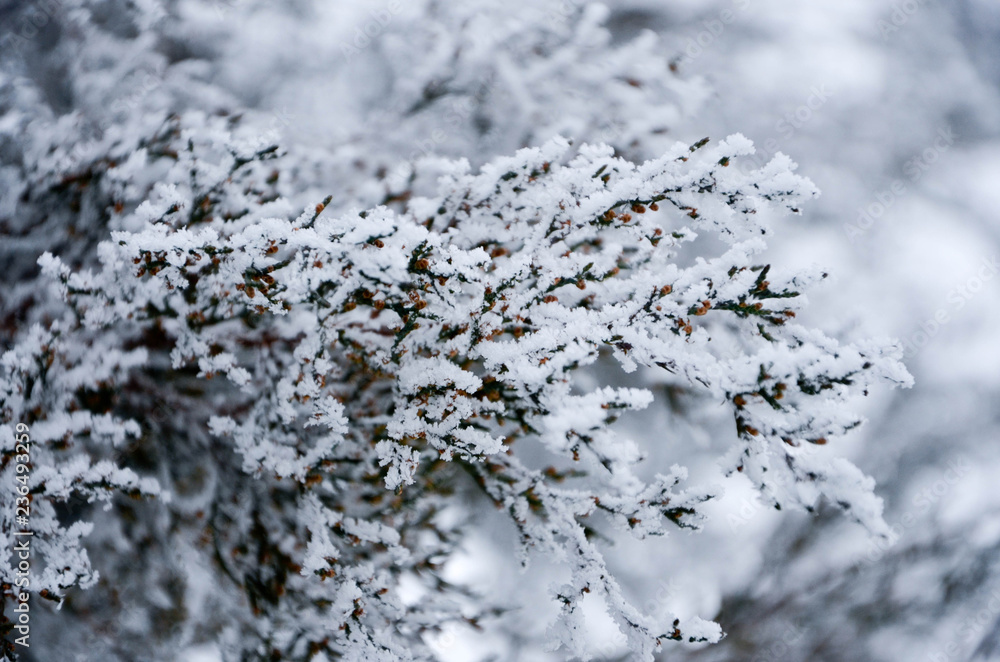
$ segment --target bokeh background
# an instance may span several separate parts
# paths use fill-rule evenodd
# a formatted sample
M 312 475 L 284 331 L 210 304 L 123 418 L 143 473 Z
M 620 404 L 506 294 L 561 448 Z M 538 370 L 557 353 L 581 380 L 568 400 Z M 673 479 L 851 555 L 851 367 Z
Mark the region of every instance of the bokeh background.
M 623 543 L 607 555 L 637 603 L 648 611 L 714 617 L 728 634 L 720 645 L 666 648 L 663 660 L 1000 660 L 1000 156 L 1000 4 L 992 0 L 812 0 L 626 0 L 599 6 L 576 0 L 387 1 L 383 0 L 136 0 L 129 2 L 0 0 L 0 258 L 8 285 L 27 277 L 33 266 L 20 258 L 42 245 L 65 256 L 87 248 L 64 229 L 79 221 L 53 213 L 37 228 L 20 200 L 26 188 L 157 130 L 170 112 L 240 113 L 251 130 L 276 138 L 301 161 L 301 172 L 284 194 L 305 205 L 330 193 L 341 210 L 389 201 L 412 183 L 410 161 L 465 157 L 475 164 L 559 133 L 587 142 L 607 141 L 632 158 L 649 157 L 673 142 L 743 133 L 757 144 L 760 162 L 779 151 L 791 156 L 823 192 L 802 214 L 777 224 L 767 259 L 784 267 L 821 265 L 832 277 L 813 293 L 805 322 L 847 339 L 889 335 L 902 340 L 915 388 L 874 392 L 860 403 L 870 422 L 829 453 L 849 457 L 876 480 L 895 537 L 878 544 L 830 507 L 813 514 L 767 511 L 740 478 L 724 478 L 715 461 L 730 434 L 713 403 L 663 389 L 650 411 L 625 421 L 655 466 L 678 462 L 726 490 L 705 530 L 650 543 Z M 538 646 L 545 632 L 545 588 L 558 570 L 536 562 L 525 575 L 515 567 L 512 532 L 484 510 L 484 526 L 452 568 L 455 576 L 522 606 L 502 628 L 446 631 L 435 643 L 442 660 L 562 660 Z M 592 605 L 594 659 L 630 659 L 598 605 Z M 210 634 L 190 632 L 177 658 L 201 662 L 218 659 Z M 119 185 L 138 200 L 156 175 Z M 607 72 L 636 71 L 635 80 Z

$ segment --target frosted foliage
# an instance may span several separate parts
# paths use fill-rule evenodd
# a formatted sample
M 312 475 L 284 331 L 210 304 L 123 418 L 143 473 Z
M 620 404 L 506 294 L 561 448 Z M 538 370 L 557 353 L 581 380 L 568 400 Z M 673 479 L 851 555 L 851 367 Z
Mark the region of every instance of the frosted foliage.
M 871 480 L 836 452 L 837 440 L 862 422 L 852 405 L 875 384 L 909 385 L 899 348 L 888 340 L 847 344 L 796 323 L 809 286 L 827 275 L 819 270 L 790 271 L 763 258 L 770 229 L 819 193 L 782 153 L 758 168 L 746 167 L 755 147 L 741 135 L 689 144 L 668 133 L 707 98 L 705 83 L 679 75 L 652 33 L 617 41 L 604 25 L 607 9 L 581 3 L 540 10 L 534 2 L 485 2 L 449 9 L 424 1 L 396 11 L 364 49 L 332 44 L 307 29 L 310 20 L 352 4 L 170 1 L 57 3 L 38 39 L 0 34 L 0 224 L 6 283 L 0 295 L 0 484 L 15 485 L 18 424 L 31 430 L 32 617 L 41 657 L 77 647 L 105 660 L 174 659 L 185 646 L 213 641 L 225 659 L 435 660 L 434 639 L 449 629 L 503 631 L 520 607 L 455 575 L 480 535 L 508 534 L 527 573 L 540 557 L 562 569 L 548 588 L 550 618 L 534 648 L 586 659 L 592 652 L 584 601 L 601 603 L 634 660 L 650 660 L 667 646 L 720 641 L 724 633 L 710 620 L 636 607 L 630 585 L 615 574 L 610 542 L 701 529 L 722 486 L 689 479 L 687 468 L 648 459 L 649 439 L 631 439 L 623 424 L 655 403 L 654 383 L 696 393 L 729 420 L 719 461 L 728 475 L 743 474 L 771 507 L 809 510 L 829 501 L 876 537 L 888 531 Z M 315 76 L 360 93 L 327 110 L 322 141 L 282 140 L 254 85 L 280 85 L 275 62 L 297 62 L 306 77 L 332 50 L 349 65 Z M 0 494 L 0 577 L 9 606 L 16 574 L 14 492 Z M 280 89 L 280 94 L 305 118 L 309 89 Z M 255 40 L 287 30 L 296 37 L 258 47 Z M 2 653 L 15 655 L 7 633 Z
M 893 347 L 875 344 L 845 345 L 794 323 L 802 289 L 816 274 L 779 275 L 758 261 L 771 216 L 798 207 L 817 192 L 783 156 L 746 175 L 729 165 L 754 149 L 738 134 L 716 144 L 676 145 L 660 158 L 634 165 L 601 145 L 574 147 L 562 138 L 493 161 L 474 174 L 462 161 L 451 165 L 434 198 L 413 198 L 403 211 L 381 207 L 337 216 L 319 204 L 294 217 L 269 214 L 285 206 L 261 194 L 261 177 L 284 164 L 273 148 L 257 151 L 222 132 L 179 123 L 177 162 L 124 225 L 96 248 L 99 267 L 76 271 L 48 253 L 39 260 L 44 274 L 67 304 L 59 319 L 36 329 L 4 356 L 4 420 L 15 421 L 37 411 L 36 523 L 71 566 L 42 587 L 56 594 L 93 580 L 79 529 L 62 529 L 53 508 L 75 492 L 96 500 L 115 490 L 143 498 L 161 493 L 157 482 L 107 461 L 89 461 L 139 431 L 139 422 L 95 415 L 80 406 L 81 390 L 116 389 L 153 365 L 200 382 L 220 378 L 199 402 L 200 424 L 230 444 L 244 475 L 267 487 L 265 538 L 274 574 L 261 588 L 245 583 L 259 635 L 290 657 L 315 648 L 355 659 L 408 659 L 426 654 L 419 635 L 448 621 L 482 618 L 491 606 L 471 616 L 461 588 L 443 583 L 433 558 L 449 553 L 458 534 L 434 520 L 456 491 L 473 487 L 507 513 L 519 532 L 525 563 L 536 549 L 568 565 L 569 582 L 552 588 L 560 610 L 550 643 L 584 655 L 580 601 L 586 593 L 601 597 L 637 659 L 650 659 L 666 640 L 717 641 L 722 632 L 708 621 L 652 618 L 631 606 L 590 533 L 600 512 L 618 529 L 638 537 L 664 535 L 672 526 L 699 528 L 711 489 L 679 486 L 688 478 L 680 466 L 646 484 L 633 469 L 644 461 L 634 442 L 616 433 L 615 418 L 653 401 L 646 389 L 607 386 L 584 392 L 577 376 L 606 353 L 628 374 L 643 366 L 661 370 L 731 406 L 736 426 L 725 465 L 748 476 L 775 506 L 809 508 L 823 495 L 874 532 L 882 532 L 881 506 L 868 479 L 849 463 L 820 460 L 804 449 L 833 440 L 860 422 L 842 405 L 848 396 L 880 381 L 907 383 Z M 721 237 L 720 252 L 682 266 L 676 257 L 701 231 Z M 429 598 L 410 605 L 399 600 L 399 581 L 416 577 Z M 566 468 L 536 466 L 517 451 L 541 445 Z M 246 512 L 232 515 L 219 537 L 238 541 Z M 715 350 L 721 337 L 740 344 L 742 353 L 724 358 Z

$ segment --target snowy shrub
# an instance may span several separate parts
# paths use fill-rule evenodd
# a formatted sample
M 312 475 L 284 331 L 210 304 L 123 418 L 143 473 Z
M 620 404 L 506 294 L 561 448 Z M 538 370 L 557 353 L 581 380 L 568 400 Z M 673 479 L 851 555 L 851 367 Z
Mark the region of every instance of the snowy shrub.
M 537 549 L 568 564 L 571 580 L 552 590 L 562 609 L 550 641 L 583 656 L 579 600 L 588 592 L 603 598 L 637 659 L 650 659 L 666 640 L 717 641 L 721 631 L 708 621 L 655 621 L 632 607 L 607 567 L 594 533 L 612 527 L 639 537 L 664 534 L 673 526 L 698 528 L 710 490 L 681 486 L 687 472 L 676 466 L 644 484 L 633 470 L 643 459 L 634 443 L 615 434 L 615 418 L 652 401 L 643 388 L 582 389 L 578 377 L 605 352 L 628 374 L 641 366 L 662 370 L 728 404 L 736 421 L 728 467 L 749 477 L 773 505 L 810 507 L 822 495 L 877 533 L 884 527 L 870 481 L 848 463 L 822 460 L 802 447 L 827 442 L 859 423 L 841 404 L 850 394 L 880 380 L 906 382 L 894 353 L 875 344 L 846 346 L 793 323 L 802 288 L 819 274 L 780 275 L 756 260 L 774 210 L 797 210 L 815 191 L 783 157 L 745 176 L 729 164 L 753 150 L 738 134 L 716 145 L 681 145 L 639 166 L 614 155 L 610 148 L 555 141 L 489 163 L 476 175 L 462 161 L 447 166 L 435 198 L 412 198 L 403 212 L 380 207 L 333 217 L 321 203 L 296 216 L 271 192 L 284 164 L 277 150 L 177 119 L 166 176 L 120 230 L 97 247 L 99 269 L 75 271 L 47 252 L 39 262 L 67 306 L 46 325 L 36 325 L 4 357 L 4 447 L 13 453 L 13 422 L 29 422 L 35 443 L 32 519 L 44 568 L 31 589 L 57 600 L 68 590 L 95 582 L 82 537 L 89 524 L 62 525 L 58 510 L 72 498 L 173 497 L 174 529 L 217 572 L 222 591 L 250 609 L 230 643 L 247 654 L 297 660 L 322 651 L 349 659 L 411 659 L 427 655 L 422 636 L 450 621 L 477 622 L 500 608 L 449 583 L 441 573 L 464 528 L 444 514 L 475 493 L 508 513 L 521 537 L 525 563 Z M 212 438 L 197 434 L 144 438 L 151 476 L 114 461 L 115 449 L 142 435 L 143 417 L 160 400 L 185 425 L 210 430 Z M 698 231 L 722 238 L 719 252 L 681 265 L 678 256 Z M 727 335 L 743 344 L 741 356 L 722 358 L 713 349 Z M 522 459 L 520 447 L 543 447 L 554 460 L 547 466 Z M 404 580 L 420 600 L 401 599 Z M 110 170 L 142 165 L 144 154 Z
M 285 14 L 256 3 L 120 3 L 79 1 L 62 3 L 46 23 L 59 37 L 17 41 L 18 62 L 0 70 L 1 226 L 8 269 L 1 299 L 0 428 L 4 545 L 14 548 L 18 424 L 31 435 L 32 619 L 42 656 L 74 645 L 101 659 L 175 659 L 179 646 L 219 640 L 226 659 L 428 660 L 434 635 L 452 624 L 488 629 L 518 607 L 452 578 L 448 570 L 478 527 L 474 504 L 494 504 L 516 533 L 524 566 L 543 555 L 567 570 L 550 592 L 558 614 L 542 642 L 562 655 L 587 657 L 584 596 L 602 601 L 635 659 L 648 660 L 668 642 L 716 642 L 723 633 L 715 622 L 642 612 L 608 566 L 608 540 L 662 536 L 675 527 L 699 529 L 718 486 L 688 483 L 686 468 L 650 466 L 640 440 L 629 439 L 615 420 L 651 405 L 648 376 L 700 393 L 732 418 L 723 465 L 749 479 L 770 506 L 811 509 L 823 498 L 878 536 L 886 532 L 870 478 L 823 447 L 860 423 L 849 402 L 877 382 L 909 383 L 891 343 L 844 344 L 795 323 L 807 288 L 826 274 L 773 269 L 761 255 L 774 218 L 798 211 L 817 190 L 781 155 L 757 170 L 737 167 L 754 149 L 743 136 L 683 145 L 665 133 L 704 99 L 702 84 L 677 78 L 650 35 L 614 44 L 598 7 L 492 3 L 447 12 L 431 2 L 398 13 L 358 52 L 326 45 L 364 74 L 380 70 L 387 98 L 360 95 L 335 145 L 277 147 L 273 118 L 248 104 L 220 56 L 194 54 L 239 45 L 239 31 L 187 30 L 212 15 L 251 21 Z M 17 598 L 17 554 L 0 555 L 8 627 Z M 285 44 L 287 57 L 308 63 L 313 42 Z M 72 100 L 72 113 L 47 97 L 54 88 Z M 4 653 L 13 657 L 16 631 L 6 630 Z

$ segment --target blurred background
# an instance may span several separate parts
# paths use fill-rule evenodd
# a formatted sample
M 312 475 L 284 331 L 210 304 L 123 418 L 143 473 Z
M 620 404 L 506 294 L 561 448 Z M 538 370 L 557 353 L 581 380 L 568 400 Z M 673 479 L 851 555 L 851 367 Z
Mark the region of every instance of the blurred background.
M 247 132 L 279 140 L 300 165 L 282 192 L 296 204 L 311 204 L 331 193 L 338 210 L 399 203 L 422 189 L 436 157 L 467 158 L 474 165 L 558 133 L 582 142 L 608 142 L 629 158 L 650 158 L 674 142 L 742 133 L 756 143 L 758 164 L 783 151 L 823 192 L 802 214 L 776 223 L 767 259 L 785 268 L 820 264 L 832 277 L 813 293 L 805 323 L 845 339 L 892 336 L 903 342 L 914 389 L 876 392 L 859 402 L 870 422 L 828 453 L 850 458 L 877 481 L 894 537 L 878 544 L 831 508 L 813 514 L 767 511 L 739 477 L 725 478 L 715 462 L 732 434 L 716 403 L 658 385 L 656 406 L 626 422 L 656 468 L 684 463 L 695 477 L 725 487 L 706 530 L 653 542 L 622 542 L 607 555 L 638 606 L 647 611 L 716 618 L 728 636 L 718 646 L 665 648 L 662 660 L 1000 660 L 1000 181 L 1000 5 L 994 0 L 815 0 L 625 0 L 601 6 L 578 0 L 433 1 L 367 0 L 166 0 L 0 0 L 0 256 L 9 285 L 31 279 L 38 248 L 83 257 L 108 231 L 99 194 L 81 193 L 72 213 L 25 192 L 53 186 L 69 173 L 92 172 L 101 155 L 126 153 L 175 113 L 238 116 Z M 482 523 L 451 571 L 458 578 L 522 606 L 503 627 L 447 631 L 434 643 L 442 660 L 563 660 L 544 651 L 546 587 L 558 571 L 539 561 L 522 575 L 513 559 L 514 537 L 500 518 L 484 509 Z M 630 659 L 598 604 L 592 608 L 594 659 Z M 127 182 L 105 178 L 104 193 L 137 205 L 157 178 L 152 169 Z M 204 662 L 218 658 L 209 633 L 191 633 L 178 659 Z

